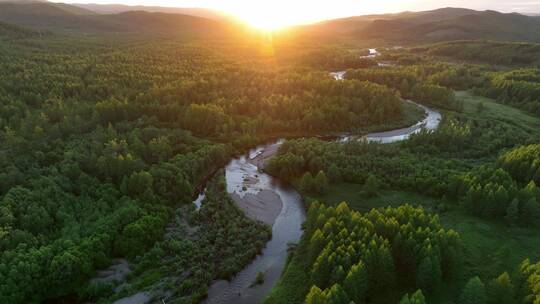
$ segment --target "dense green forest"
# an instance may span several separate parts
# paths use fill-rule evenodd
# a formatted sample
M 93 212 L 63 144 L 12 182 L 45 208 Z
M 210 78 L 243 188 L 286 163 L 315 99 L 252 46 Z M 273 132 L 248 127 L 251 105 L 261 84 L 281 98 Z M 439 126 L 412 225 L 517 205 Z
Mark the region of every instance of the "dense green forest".
M 422 75 L 430 77 L 429 82 L 458 90 L 473 89 L 476 94 L 491 98 L 505 104 L 509 104 L 539 116 L 540 114 L 538 110 L 539 90 L 538 82 L 540 73 L 539 68 L 540 45 L 531 43 L 515 43 L 488 41 L 457 41 L 412 48 L 405 50 L 392 50 L 386 56 L 391 59 L 414 68 L 415 63 L 422 62 L 422 67 L 427 63 L 446 67 L 439 74 L 431 75 L 433 73 L 423 71 Z M 384 81 L 394 82 L 394 86 L 403 86 L 393 80 L 389 80 L 390 76 L 385 76 Z M 410 87 L 410 79 L 402 75 L 407 80 Z
M 539 46 L 535 43 L 461 40 L 429 44 L 434 40 L 475 38 L 537 41 L 538 19 L 521 15 L 456 9 L 345 19 L 291 29 L 270 38 L 222 20 L 161 13 L 136 12 L 102 15 L 68 5 L 43 2 L 19 4 L 0 1 L 0 194 L 0 303 L 109 303 L 140 292 L 157 291 L 173 303 L 198 303 L 205 299 L 214 280 L 230 280 L 260 254 L 272 235 L 270 226 L 248 218 L 228 194 L 222 168 L 235 156 L 242 155 L 257 145 L 278 138 L 287 138 L 263 170 L 296 188 L 305 200 L 307 216 L 301 241 L 290 246 L 290 255 L 281 279 L 266 299 L 266 303 L 405 303 L 451 303 L 490 304 L 535 303 L 539 301 L 540 255 L 540 75 Z M 424 117 L 421 109 L 402 100 L 409 99 L 442 112 L 443 120 L 437 130 L 421 130 L 400 143 L 382 144 L 353 139 L 343 143 L 326 138 L 339 134 L 363 134 L 411 126 Z M 120 259 L 133 271 L 120 282 L 100 280 L 98 274 Z M 405 40 L 409 46 L 380 48 L 381 56 L 371 57 L 366 45 L 373 42 L 390 46 Z M 204 188 L 205 198 L 199 210 L 191 203 Z M 329 72 L 347 71 L 343 80 L 336 80 Z M 333 41 L 322 48 L 320 41 Z
M 339 144 L 312 139 L 300 139 L 286 142 L 266 168 L 269 172 L 293 183 L 317 209 L 318 201 L 337 204 L 343 200 L 349 201 L 353 209 L 364 211 L 363 217 L 375 212 L 370 208 L 384 208 L 389 205 L 394 207 L 391 212 L 396 212 L 404 202 L 412 202 L 442 216 L 443 227 L 457 230 L 463 239 L 460 260 L 454 268 L 455 272 L 441 288 L 412 285 L 418 278 L 406 280 L 407 284 L 390 288 L 395 293 L 386 293 L 387 299 L 368 299 L 367 303 L 394 303 L 399 300 L 403 303 L 490 303 L 526 303 L 535 297 L 533 267 L 528 261 L 520 263 L 532 255 L 528 246 L 532 242 L 537 249 L 538 237 L 526 240 L 523 229 L 537 235 L 538 227 L 540 190 L 537 186 L 539 125 L 540 120 L 519 110 L 458 90 L 454 97 L 461 106 L 457 109 L 445 111 L 443 124 L 436 131 L 425 131 L 412 135 L 409 140 L 389 145 L 356 141 Z M 280 303 L 284 301 L 318 303 L 348 303 L 351 297 L 342 283 L 328 285 L 312 281 L 315 286 L 311 289 L 300 282 L 311 280 L 312 265 L 301 257 L 309 254 L 310 246 L 318 246 L 312 235 L 303 238 L 282 279 L 267 301 L 269 303 Z M 516 243 L 513 254 L 498 252 L 491 260 L 498 265 L 489 269 L 471 266 L 483 259 L 478 254 L 504 245 L 508 237 L 524 238 Z M 392 87 L 400 89 L 389 69 L 373 72 Z M 472 216 L 477 222 L 481 219 L 489 230 L 463 224 Z M 505 237 L 499 238 L 486 231 L 503 230 Z M 374 77 L 359 70 L 350 73 L 364 77 Z M 335 239 L 326 238 L 327 246 L 334 246 Z M 471 70 L 480 77 L 478 68 L 471 66 Z M 415 73 L 409 72 L 410 77 L 401 79 L 415 79 Z M 369 276 L 365 274 L 364 283 L 369 284 Z M 420 262 L 408 264 L 419 268 Z M 477 302 L 478 292 L 484 300 Z M 335 272 L 339 268 L 340 262 L 333 267 Z M 396 244 L 392 236 L 388 243 Z M 438 282 L 431 277 L 429 282 Z M 307 223 L 306 232 L 310 231 Z M 303 291 L 294 295 L 297 290 Z
M 110 291 L 108 286 L 85 286 L 97 269 L 107 268 L 113 257 L 125 257 L 136 265 L 136 273 L 153 278 L 133 285 L 142 288 L 164 277 L 174 275 L 151 269 L 160 269 L 155 259 L 165 257 L 187 271 L 192 272 L 194 277 L 175 290 L 177 294 L 197 301 L 204 297 L 209 284 L 214 279 L 230 277 L 248 263 L 268 239 L 267 230 L 244 231 L 247 223 L 240 214 L 227 213 L 214 230 L 208 230 L 193 243 L 186 234 L 178 233 L 172 244 L 163 239 L 166 229 L 175 217 L 190 218 L 188 210 L 178 215 L 175 209 L 190 202 L 199 186 L 234 155 L 266 139 L 277 135 L 360 130 L 368 127 L 394 125 L 404 116 L 399 94 L 393 90 L 375 83 L 356 81 L 337 82 L 327 73 L 308 63 L 312 55 L 302 55 L 307 61 L 297 66 L 284 66 L 250 46 L 232 49 L 225 46 L 215 49 L 207 46 L 155 41 L 147 44 L 129 40 L 116 45 L 106 39 L 94 38 L 84 41 L 57 35 L 8 39 L 0 47 L 7 52 L 0 52 L 0 125 L 2 142 L 0 184 L 0 279 L 0 302 L 17 303 L 33 302 L 70 295 L 78 291 L 80 299 L 97 299 Z M 230 258 L 220 255 L 215 262 L 222 272 L 202 273 L 210 260 L 193 261 L 202 258 L 191 255 L 227 250 Z M 217 215 L 209 204 L 192 223 L 208 228 Z M 229 242 L 222 232 L 243 231 L 254 241 L 240 243 L 235 233 L 234 242 Z M 249 62 L 238 60 L 247 52 L 256 52 L 256 56 Z M 231 203 L 225 199 L 208 198 L 221 205 Z M 212 240 L 219 235 L 219 244 Z
M 538 66 L 539 62 L 540 49 L 540 45 L 529 43 L 512 43 L 496 41 L 456 41 L 454 42 L 445 42 L 425 47 L 420 47 L 412 48 L 413 53 L 425 53 L 432 56 L 449 57 L 460 60 L 466 60 L 486 63 L 498 65 L 533 65 Z

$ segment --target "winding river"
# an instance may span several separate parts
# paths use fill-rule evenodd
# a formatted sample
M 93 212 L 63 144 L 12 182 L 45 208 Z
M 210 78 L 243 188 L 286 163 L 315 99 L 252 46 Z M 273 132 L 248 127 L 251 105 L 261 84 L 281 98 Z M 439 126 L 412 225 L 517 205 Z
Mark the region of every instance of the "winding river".
M 233 160 L 226 166 L 226 174 L 227 190 L 236 201 L 248 198 L 260 198 L 250 205 L 252 209 L 243 208 L 248 216 L 267 213 L 279 206 L 272 227 L 272 238 L 267 244 L 261 255 L 257 256 L 253 261 L 230 281 L 216 281 L 209 290 L 208 297 L 203 303 L 212 304 L 249 304 L 262 302 L 281 275 L 287 259 L 289 245 L 299 241 L 302 234 L 301 224 L 305 221 L 305 212 L 302 199 L 298 192 L 290 186 L 263 172 L 264 162 L 276 153 L 283 140 L 278 141 L 252 149 L 248 154 Z M 364 140 L 382 143 L 391 143 L 404 140 L 423 129 L 435 130 L 441 121 L 441 114 L 437 111 L 414 103 L 425 110 L 426 115 L 425 119 L 410 127 L 384 132 L 369 134 L 363 137 L 357 137 L 344 135 L 339 137 L 338 142 L 344 142 L 352 140 Z M 264 283 L 256 286 L 251 286 L 260 271 L 264 274 Z M 276 196 L 269 201 L 265 201 L 265 196 L 259 195 L 264 192 L 272 192 Z M 332 73 L 336 80 L 344 79 L 345 72 Z M 194 203 L 199 207 L 205 197 L 203 192 Z M 376 49 L 370 49 L 370 59 L 379 55 Z

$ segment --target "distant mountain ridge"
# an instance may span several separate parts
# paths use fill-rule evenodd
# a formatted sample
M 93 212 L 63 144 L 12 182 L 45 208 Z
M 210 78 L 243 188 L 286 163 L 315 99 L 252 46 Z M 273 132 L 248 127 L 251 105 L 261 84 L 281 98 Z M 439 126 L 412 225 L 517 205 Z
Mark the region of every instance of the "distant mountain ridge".
M 223 20 L 229 18 L 225 13 L 205 8 L 180 8 L 172 7 L 150 6 L 133 6 L 118 4 L 71 4 L 71 5 L 91 11 L 98 14 L 115 14 L 133 11 L 143 11 L 155 13 L 182 14 L 216 20 Z
M 26 38 L 30 37 L 39 36 L 50 35 L 50 33 L 36 31 L 24 28 L 14 25 L 2 22 L 0 22 L 0 39 L 13 39 Z
M 478 11 L 460 8 L 443 8 L 435 10 L 419 12 L 406 12 L 390 14 L 357 16 L 326 21 L 314 24 L 294 27 L 287 32 L 284 39 L 301 39 L 312 42 L 322 43 L 355 43 L 376 41 L 400 44 L 460 40 L 488 39 L 492 40 L 540 42 L 540 17 L 523 15 L 514 13 L 509 14 L 492 11 Z M 0 22 L 31 29 L 55 31 L 65 31 L 79 33 L 135 33 L 188 35 L 194 37 L 224 36 L 235 32 L 238 37 L 244 35 L 235 20 L 228 16 L 215 11 L 195 8 L 169 8 L 150 6 L 100 5 L 91 4 L 75 5 L 27 0 L 0 0 Z
M 297 28 L 297 35 L 307 35 L 313 38 L 318 36 L 322 39 L 332 39 L 332 35 L 336 33 L 341 34 L 338 39 L 349 40 L 373 39 L 400 42 L 439 41 L 461 39 L 484 39 L 522 41 L 540 41 L 540 18 L 513 13 L 503 13 L 492 11 L 480 11 L 458 8 L 443 8 L 435 10 L 420 12 L 405 12 L 396 14 L 370 15 L 337 19 Z
M 224 33 L 228 27 L 218 21 L 205 18 L 187 15 L 163 13 L 155 13 L 143 11 L 130 11 L 114 14 L 99 14 L 90 10 L 73 5 L 40 1 L 0 1 L 0 21 L 23 27 L 56 31 L 64 31 L 82 33 L 133 32 L 158 34 L 162 33 L 173 34 L 188 34 L 193 36 L 202 35 L 219 35 Z

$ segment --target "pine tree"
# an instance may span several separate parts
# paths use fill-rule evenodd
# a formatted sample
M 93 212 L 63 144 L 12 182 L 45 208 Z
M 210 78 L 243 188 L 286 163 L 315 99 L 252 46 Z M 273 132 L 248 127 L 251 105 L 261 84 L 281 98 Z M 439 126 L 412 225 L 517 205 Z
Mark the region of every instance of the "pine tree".
M 339 284 L 334 284 L 330 289 L 328 292 L 326 297 L 329 304 L 349 304 L 349 299 L 347 294 Z
M 509 304 L 516 303 L 514 296 L 514 286 L 511 281 L 510 275 L 506 272 L 497 278 L 492 281 L 489 286 L 489 304 Z
M 344 282 L 344 288 L 347 293 L 350 297 L 355 303 L 362 303 L 366 295 L 368 288 L 368 276 L 366 268 L 363 262 L 360 261 L 358 264 L 352 266 Z
M 375 196 L 378 194 L 379 188 L 379 184 L 377 179 L 374 175 L 370 174 L 367 179 L 364 187 L 367 195 L 371 197 Z
M 342 178 L 341 172 L 340 171 L 338 167 L 334 164 L 332 164 L 328 169 L 328 177 L 330 182 L 333 183 L 337 183 L 341 182 Z
M 324 172 L 323 171 L 319 171 L 319 172 L 315 178 L 315 187 L 314 187 L 319 194 L 323 194 L 327 191 L 329 184 L 328 179 Z
M 426 301 L 424 296 L 422 292 L 422 290 L 418 290 L 411 296 L 408 295 L 410 294 L 407 294 L 403 297 L 399 303 L 400 304 L 426 304 Z
M 516 197 L 511 203 L 508 207 L 506 211 L 506 214 L 505 219 L 509 226 L 510 225 L 514 225 L 518 223 L 519 219 L 519 201 Z
M 469 280 L 466 285 L 461 295 L 459 304 L 487 304 L 487 298 L 486 293 L 485 286 L 479 277 L 475 277 Z
M 433 259 L 430 257 L 425 257 L 421 262 L 418 269 L 416 281 L 419 288 L 428 292 L 432 291 L 437 287 L 441 280 L 441 274 L 440 265 L 437 259 Z
M 329 261 L 329 246 L 327 246 L 321 253 L 317 258 L 313 266 L 312 273 L 312 281 L 319 286 L 323 287 L 323 288 L 327 286 L 329 280 L 333 269 L 331 264 Z
M 326 241 L 323 234 L 318 228 L 313 235 L 309 243 L 309 260 L 311 265 L 317 258 L 321 252 L 324 248 Z
M 422 290 L 418 290 L 412 295 L 411 299 L 411 303 L 414 304 L 425 304 L 426 302 L 425 298 L 422 292 Z
M 316 286 L 312 286 L 312 287 L 305 300 L 305 304 L 327 304 L 326 297 L 322 290 Z
M 305 192 L 310 193 L 314 191 L 314 187 L 315 183 L 314 179 L 311 173 L 310 172 L 306 172 L 303 176 L 301 180 L 300 186 L 301 190 Z
M 540 203 L 539 205 L 537 201 L 534 197 L 530 199 L 524 204 L 523 203 L 521 214 L 521 218 L 523 222 L 526 226 L 530 227 L 535 225 L 537 220 L 540 218 Z
M 342 265 L 337 265 L 339 266 L 334 267 L 332 275 L 331 281 L 335 283 L 339 283 L 343 281 L 345 279 L 346 275 L 346 274 Z
M 316 230 L 317 220 L 324 208 L 319 202 L 315 201 L 310 204 L 307 214 L 307 217 L 305 222 L 306 232 L 307 235 L 311 235 L 311 234 L 315 228 Z

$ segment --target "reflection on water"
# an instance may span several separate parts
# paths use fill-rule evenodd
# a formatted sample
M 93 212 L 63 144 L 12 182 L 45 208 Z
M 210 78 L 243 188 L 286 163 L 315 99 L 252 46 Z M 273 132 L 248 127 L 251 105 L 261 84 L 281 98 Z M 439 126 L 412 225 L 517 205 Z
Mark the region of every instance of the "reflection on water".
M 199 195 L 193 203 L 194 203 L 196 210 L 199 210 L 201 208 L 202 204 L 202 203 L 206 197 L 206 189 L 204 189 Z
M 288 243 L 298 243 L 302 234 L 301 225 L 305 219 L 305 213 L 302 200 L 299 194 L 291 187 L 282 183 L 274 177 L 259 171 L 258 167 L 248 161 L 262 153 L 272 145 L 279 145 L 282 141 L 276 143 L 259 147 L 249 152 L 247 156 L 232 160 L 226 168 L 227 189 L 229 193 L 236 193 L 241 196 L 247 193 L 255 194 L 262 190 L 272 190 L 278 194 L 283 203 L 281 211 L 272 228 L 272 238 L 267 244 L 262 253 L 230 281 L 219 281 L 214 283 L 209 290 L 208 297 L 203 303 L 214 303 L 249 304 L 261 302 L 279 278 L 284 268 L 287 257 Z M 264 272 L 264 283 L 254 287 L 250 287 L 259 272 Z M 246 178 L 250 180 L 250 183 L 245 183 Z
M 280 140 L 274 143 L 260 146 L 252 150 L 246 155 L 231 161 L 226 168 L 227 191 L 231 194 L 235 193 L 242 197 L 248 193 L 255 195 L 263 190 L 270 190 L 278 194 L 283 203 L 281 211 L 272 228 L 272 238 L 267 244 L 262 253 L 230 281 L 217 281 L 211 287 L 204 303 L 237 304 L 250 304 L 262 302 L 280 276 L 284 268 L 287 257 L 287 251 L 289 243 L 296 243 L 300 240 L 302 233 L 301 225 L 305 219 L 305 213 L 301 196 L 291 187 L 282 183 L 277 179 L 261 171 L 255 164 L 254 159 L 260 156 L 270 157 L 277 152 L 277 148 L 285 141 Z M 381 143 L 390 143 L 405 140 L 412 134 L 419 133 L 422 129 L 435 130 L 441 122 L 441 114 L 437 111 L 411 101 L 403 101 L 415 104 L 425 110 L 426 118 L 411 127 L 384 132 L 372 133 L 364 137 L 346 136 L 339 136 L 337 142 L 346 142 L 352 140 L 364 140 Z M 264 283 L 254 287 L 250 287 L 259 272 L 264 272 Z M 345 76 L 345 71 L 330 73 L 337 80 L 343 80 Z M 363 57 L 374 58 L 381 54 L 375 49 L 370 49 L 370 54 Z M 197 200 L 204 200 L 204 191 Z M 387 66 L 387 63 L 379 63 L 379 66 Z
M 424 110 L 426 114 L 426 118 L 413 126 L 406 128 L 389 131 L 385 132 L 373 133 L 367 135 L 366 139 L 370 142 L 387 143 L 391 143 L 406 140 L 413 134 L 419 133 L 423 129 L 429 130 L 433 130 L 437 129 L 442 119 L 441 113 L 437 111 L 424 106 L 414 102 L 408 100 L 404 102 L 406 102 L 414 104 L 420 107 Z

